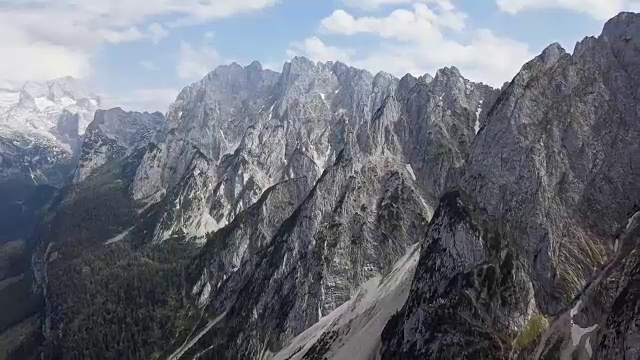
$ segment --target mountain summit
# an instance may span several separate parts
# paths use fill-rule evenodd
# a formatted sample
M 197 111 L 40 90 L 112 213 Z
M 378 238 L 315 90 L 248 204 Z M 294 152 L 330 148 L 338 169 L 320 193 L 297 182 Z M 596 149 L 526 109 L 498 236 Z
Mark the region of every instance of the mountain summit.
M 465 79 L 456 67 L 446 67 L 431 75 L 395 77 L 383 72 L 376 74 L 338 62 L 316 62 L 298 56 L 285 63 L 280 73 L 264 69 L 259 63 L 222 65 L 181 92 L 166 114 L 128 113 L 118 109 L 97 112 L 85 131 L 78 116 L 54 116 L 59 106 L 64 113 L 96 102 L 68 80 L 25 87 L 5 114 L 29 113 L 23 123 L 57 125 L 46 137 L 55 141 L 82 134 L 74 178 L 64 182 L 35 235 L 32 262 L 34 285 L 44 296 L 41 327 L 10 355 L 10 359 L 38 358 L 181 359 L 599 359 L 638 358 L 640 202 L 640 125 L 637 106 L 640 102 L 640 15 L 625 12 L 607 23 L 601 36 L 583 39 L 571 54 L 555 43 L 529 62 L 500 90 Z
M 42 83 L 29 82 L 19 91 L 0 91 L 0 156 L 3 161 L 0 164 L 0 179 L 29 176 L 37 184 L 48 184 L 58 187 L 62 186 L 66 178 L 66 174 L 75 156 L 80 143 L 80 139 L 88 125 L 93 119 L 94 112 L 100 105 L 100 98 L 86 90 L 81 82 L 71 77 L 65 77 Z

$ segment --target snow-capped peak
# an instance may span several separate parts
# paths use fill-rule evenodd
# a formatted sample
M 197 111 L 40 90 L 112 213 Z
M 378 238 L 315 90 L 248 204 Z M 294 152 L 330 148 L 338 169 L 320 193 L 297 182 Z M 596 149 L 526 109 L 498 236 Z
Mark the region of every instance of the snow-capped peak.
M 44 82 L 26 82 L 21 91 L 21 95 L 29 96 L 33 98 L 46 98 L 55 103 L 57 103 L 65 99 L 71 99 L 75 100 L 97 98 L 97 96 L 88 90 L 85 84 L 80 80 L 70 77 L 63 77 Z
M 70 143 L 70 139 L 77 139 L 82 135 L 93 118 L 95 111 L 100 105 L 100 98 L 88 90 L 82 82 L 69 76 L 45 82 L 28 82 L 19 90 L 6 90 L 0 91 L 0 135 L 9 138 L 16 136 L 26 137 L 34 141 L 45 142 L 61 148 L 67 152 L 71 152 L 75 144 Z M 78 122 L 77 126 L 73 124 L 71 134 L 69 124 Z
M 0 148 L 0 156 L 11 161 L 4 164 L 12 164 L 0 169 L 0 178 L 15 176 L 29 176 L 36 181 L 32 174 L 42 174 L 38 180 L 38 184 L 47 183 L 56 186 L 62 186 L 68 174 L 63 169 L 74 159 L 88 125 L 93 119 L 95 111 L 100 105 L 100 98 L 89 91 L 81 81 L 70 77 L 65 77 L 45 82 L 29 82 L 20 88 L 8 88 L 0 89 Z

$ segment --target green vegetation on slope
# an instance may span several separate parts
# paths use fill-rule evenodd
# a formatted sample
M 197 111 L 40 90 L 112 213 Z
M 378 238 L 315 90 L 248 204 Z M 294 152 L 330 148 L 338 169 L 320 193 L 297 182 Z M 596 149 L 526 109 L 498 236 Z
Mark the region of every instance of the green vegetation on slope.
M 67 188 L 57 200 L 41 238 L 41 249 L 50 248 L 46 255 L 48 322 L 52 336 L 44 345 L 45 359 L 158 359 L 166 348 L 183 340 L 199 316 L 199 310 L 190 308 L 186 303 L 185 270 L 195 252 L 194 246 L 177 237 L 160 244 L 145 244 L 145 234 L 151 233 L 154 222 L 147 223 L 150 213 L 138 214 L 138 205 L 131 198 L 129 190 L 139 158 L 134 157 L 109 163 L 96 170 L 93 176 L 80 184 Z M 128 236 L 114 243 L 105 242 L 133 228 Z
M 525 327 L 519 335 L 516 340 L 516 344 L 515 348 L 518 352 L 526 348 L 536 340 L 548 327 L 548 323 L 545 317 L 537 313 L 533 313 L 531 317 L 527 323 Z
M 157 358 L 166 347 L 180 337 L 181 330 L 188 331 L 192 321 L 196 321 L 196 311 L 191 311 L 184 301 L 184 271 L 193 253 L 190 245 L 177 241 L 169 241 L 162 244 L 135 249 L 125 242 L 110 245 L 91 251 L 82 257 L 70 262 L 53 262 L 50 266 L 50 279 L 57 279 L 49 282 L 50 300 L 52 304 L 52 327 L 58 330 L 58 336 L 50 347 L 51 354 L 69 358 L 96 359 L 144 359 Z

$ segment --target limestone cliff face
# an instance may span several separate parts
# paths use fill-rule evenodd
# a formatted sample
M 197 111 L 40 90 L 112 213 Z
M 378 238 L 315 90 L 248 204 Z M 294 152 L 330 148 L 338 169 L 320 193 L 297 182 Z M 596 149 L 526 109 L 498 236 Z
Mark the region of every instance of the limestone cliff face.
M 148 113 L 126 112 L 119 108 L 107 110 L 98 110 L 93 121 L 89 125 L 83 137 L 79 155 L 78 165 L 74 175 L 74 184 L 86 179 L 92 172 L 105 163 L 132 155 L 137 150 L 146 147 L 162 129 L 165 124 L 164 116 L 159 113 L 152 114 Z
M 291 339 L 311 326 L 349 300 L 361 284 L 392 269 L 395 262 L 401 258 L 426 229 L 429 210 L 405 168 L 399 168 L 391 162 L 377 159 L 357 163 L 342 152 L 335 164 L 328 168 L 302 202 L 265 242 L 261 232 L 251 231 L 246 259 L 223 283 L 209 277 L 202 278 L 206 287 L 210 283 L 213 290 L 200 293 L 199 300 L 208 295 L 211 299 L 207 309 L 215 314 L 226 313 L 222 324 L 212 330 L 203 340 L 201 350 L 206 349 L 208 341 L 216 345 L 207 351 L 207 356 L 214 358 L 227 354 L 234 354 L 241 358 L 257 358 L 282 349 Z M 232 229 L 224 228 L 210 240 L 218 246 L 232 246 L 241 238 L 223 236 Z M 291 181 L 277 186 L 295 186 Z M 216 273 L 210 269 L 203 276 Z
M 57 284 L 66 279 L 68 265 L 93 263 L 86 250 L 99 255 L 111 246 L 130 250 L 142 272 L 153 261 L 144 253 L 161 248 L 171 274 L 165 284 L 168 301 L 155 313 L 143 302 L 137 304 L 144 313 L 165 315 L 162 329 L 151 334 L 157 342 L 145 351 L 171 359 L 307 359 L 330 358 L 343 359 L 520 358 L 601 359 L 638 357 L 638 207 L 640 203 L 640 127 L 638 107 L 640 92 L 640 16 L 624 13 L 608 22 L 601 36 L 582 40 L 571 55 L 555 44 L 524 66 L 518 75 L 500 90 L 466 80 L 456 68 L 443 68 L 433 76 L 396 78 L 386 73 L 374 74 L 339 63 L 318 63 L 295 57 L 278 73 L 262 69 L 261 64 L 223 66 L 182 91 L 161 125 L 159 115 L 100 112 L 88 136 L 78 181 L 62 196 L 42 245 L 43 277 L 49 281 L 48 314 L 60 339 L 75 339 L 68 318 L 86 309 L 70 306 L 73 295 Z M 178 244 L 197 254 L 177 261 L 169 250 Z M 67 283 L 92 284 L 92 276 L 81 271 Z M 84 199 L 101 199 L 109 207 L 110 217 L 102 216 L 102 207 Z M 134 128 L 122 125 L 132 118 L 147 119 Z M 63 213 L 86 215 L 75 222 Z M 126 288 L 139 295 L 137 284 Z M 80 225 L 84 231 L 71 237 Z
M 164 350 L 174 358 L 193 356 L 236 358 L 271 357 L 289 345 L 293 339 L 360 293 L 376 294 L 361 288 L 372 281 L 390 276 L 394 281 L 378 287 L 393 294 L 388 301 L 396 307 L 384 307 L 385 314 L 374 328 L 377 332 L 407 296 L 409 280 L 397 278 L 412 273 L 418 258 L 416 245 L 424 235 L 438 198 L 453 183 L 459 180 L 481 117 L 481 108 L 496 93 L 490 87 L 465 80 L 456 68 L 441 69 L 433 76 L 395 78 L 387 73 L 374 74 L 339 63 L 314 63 L 305 58 L 295 58 L 284 65 L 282 74 L 262 69 L 261 64 L 222 66 L 182 91 L 164 119 L 160 114 L 125 113 L 119 109 L 98 112 L 86 135 L 75 180 L 60 197 L 59 209 L 43 232 L 37 268 L 44 287 L 49 287 L 46 317 L 57 321 L 46 326 L 52 335 L 71 336 L 74 329 L 64 328 L 71 314 L 85 310 L 67 306 L 73 295 L 54 285 L 62 282 L 65 267 L 87 260 L 79 248 L 101 253 L 112 247 L 132 247 L 132 252 L 171 248 L 177 241 L 189 246 L 202 245 L 183 277 L 181 300 L 185 313 L 202 312 L 202 319 L 218 319 L 201 328 L 175 330 L 187 340 L 177 350 L 172 342 Z M 61 213 L 81 214 L 83 232 L 74 237 L 70 230 L 81 226 Z M 69 281 L 92 287 L 91 277 Z M 375 311 L 359 307 L 361 320 Z M 96 198 L 113 200 L 102 205 L 86 200 Z M 413 255 L 400 265 L 410 251 Z
M 101 112 L 87 132 L 78 180 L 61 199 L 60 211 L 90 215 L 80 237 L 69 236 L 79 225 L 61 215 L 52 216 L 50 235 L 42 242 L 42 271 L 49 287 L 47 310 L 51 334 L 74 337 L 74 329 L 63 325 L 84 308 L 67 307 L 74 295 L 55 285 L 65 279 L 67 265 L 81 261 L 93 264 L 84 254 L 87 247 L 97 254 L 115 244 L 131 250 L 143 270 L 149 260 L 143 252 L 185 245 L 197 255 L 169 266 L 176 280 L 166 289 L 171 323 L 152 335 L 160 343 L 148 349 L 171 359 L 201 358 L 275 359 L 416 359 L 447 358 L 546 359 L 634 358 L 638 356 L 638 207 L 640 203 L 640 124 L 638 120 L 640 77 L 640 18 L 635 14 L 622 14 L 608 22 L 601 36 L 581 41 L 571 55 L 555 44 L 523 67 L 517 76 L 500 90 L 466 80 L 455 67 L 441 69 L 433 76 L 396 78 L 386 73 L 374 74 L 339 63 L 318 63 L 295 57 L 278 73 L 262 69 L 261 64 L 223 66 L 182 91 L 162 124 L 158 115 Z M 110 218 L 85 198 L 112 199 Z M 140 118 L 139 127 L 123 126 L 130 118 Z M 92 283 L 89 275 L 69 283 Z
M 439 358 L 462 350 L 462 357 L 471 358 L 482 356 L 511 357 L 526 347 L 532 322 L 546 326 L 547 320 L 574 306 L 574 299 L 613 257 L 616 239 L 637 207 L 640 199 L 640 167 L 638 100 L 640 57 L 637 35 L 640 30 L 640 18 L 635 14 L 622 14 L 607 23 L 601 37 L 585 39 L 577 45 L 573 55 L 568 54 L 558 45 L 553 45 L 524 67 L 494 103 L 471 148 L 468 163 L 457 189 L 443 198 L 430 226 L 409 299 L 402 312 L 385 329 L 383 358 L 412 357 Z M 595 352 L 598 344 L 590 343 Z
M 574 358 L 581 359 L 635 358 L 640 355 L 638 321 L 640 317 L 640 213 L 636 212 L 629 220 L 626 227 L 616 241 L 616 251 L 611 260 L 575 300 L 571 308 L 560 314 L 547 330 L 540 334 L 539 341 L 533 343 L 522 353 L 521 358 L 542 359 L 548 355 L 564 359 Z
M 185 233 L 188 237 L 203 241 L 206 234 L 217 230 L 232 221 L 236 215 L 256 202 L 267 189 L 281 181 L 305 177 L 309 189 L 348 143 L 353 140 L 353 148 L 364 156 L 395 157 L 400 162 L 412 165 L 431 206 L 466 157 L 479 116 L 478 110 L 491 91 L 489 87 L 468 81 L 454 68 L 440 70 L 434 79 L 406 77 L 401 81 L 388 74 L 380 73 L 376 75 L 338 63 L 314 63 L 305 58 L 295 58 L 284 66 L 282 73 L 265 70 L 257 62 L 245 67 L 235 64 L 218 68 L 202 80 L 183 90 L 167 115 L 168 129 L 147 153 L 137 173 L 132 188 L 133 198 L 152 204 L 165 198 L 168 205 L 162 211 L 161 220 L 153 235 L 153 241 L 161 241 L 176 233 Z
M 40 83 L 28 82 L 18 91 L 0 90 L 0 180 L 4 181 L 18 179 L 41 185 L 45 184 L 60 188 L 65 185 L 67 176 L 74 168 L 81 142 L 81 137 L 93 119 L 94 113 L 100 106 L 100 98 L 88 90 L 79 80 L 69 77 L 64 77 Z
M 303 58 L 296 58 L 286 65 L 266 100 L 255 105 L 249 121 L 233 152 L 219 158 L 205 151 L 196 151 L 198 172 L 188 169 L 175 191 L 188 191 L 188 196 L 167 194 L 183 215 L 166 217 L 168 224 L 202 210 L 214 217 L 219 228 L 211 234 L 191 272 L 192 300 L 211 314 L 224 315 L 192 344 L 173 355 L 220 357 L 256 358 L 273 355 L 288 345 L 292 339 L 347 302 L 371 279 L 385 276 L 426 232 L 426 226 L 441 193 L 459 177 L 475 134 L 482 105 L 494 92 L 490 87 L 468 81 L 454 68 L 439 70 L 435 77 L 414 78 L 409 75 L 400 80 L 382 72 L 375 76 L 339 63 L 315 64 Z M 205 196 L 211 196 L 198 211 L 184 210 L 185 198 L 191 208 Z M 215 181 L 196 181 L 196 174 L 204 174 Z M 255 64 L 243 70 L 242 75 L 259 68 Z M 408 274 L 414 269 L 401 266 Z

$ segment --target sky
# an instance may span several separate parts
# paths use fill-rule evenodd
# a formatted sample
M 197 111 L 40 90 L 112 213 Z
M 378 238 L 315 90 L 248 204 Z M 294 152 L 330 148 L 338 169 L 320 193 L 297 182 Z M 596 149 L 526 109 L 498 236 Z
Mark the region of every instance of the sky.
M 83 79 L 102 96 L 104 107 L 120 106 L 128 110 L 165 111 L 181 89 L 203 77 L 217 66 L 234 62 L 245 65 L 257 59 L 268 69 L 280 71 L 284 62 L 295 56 L 305 56 L 317 61 L 337 60 L 372 72 L 385 71 L 396 75 L 433 73 L 443 66 L 457 66 L 465 77 L 497 87 L 510 80 L 523 64 L 538 54 L 549 44 L 558 42 L 571 53 L 576 43 L 586 36 L 599 34 L 606 20 L 623 11 L 640 10 L 640 0 L 0 0 L 0 88 L 20 88 L 25 81 L 44 81 L 63 76 L 72 76 Z

